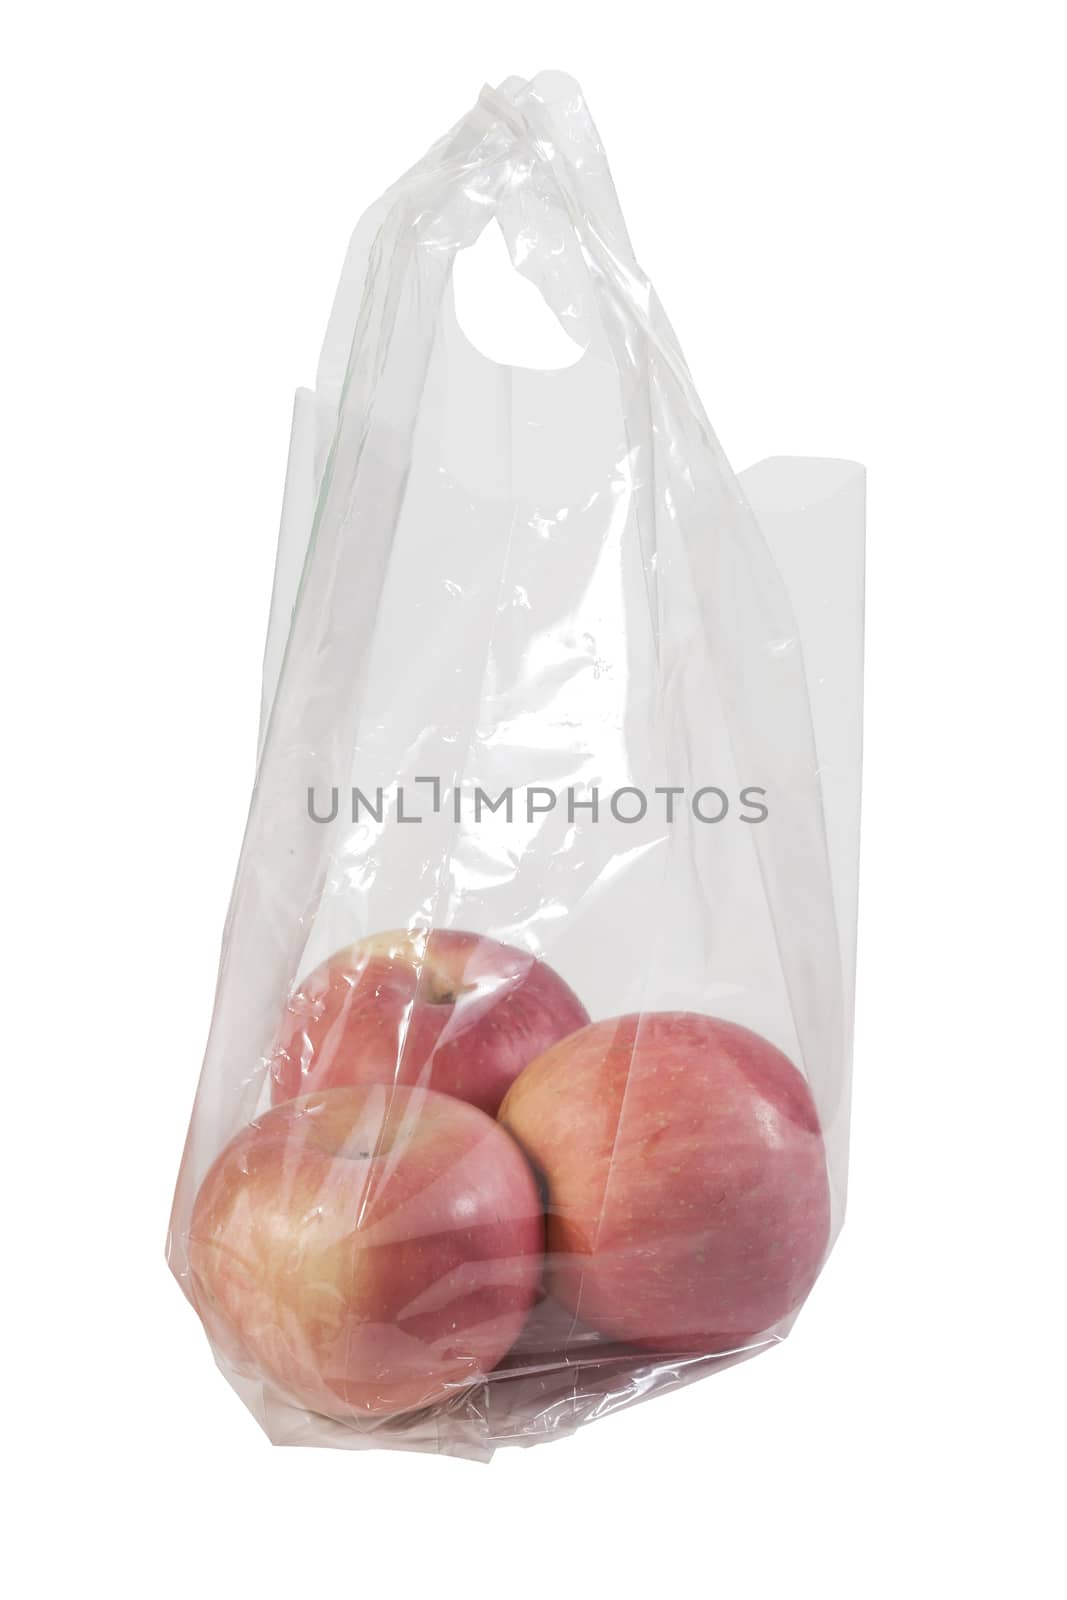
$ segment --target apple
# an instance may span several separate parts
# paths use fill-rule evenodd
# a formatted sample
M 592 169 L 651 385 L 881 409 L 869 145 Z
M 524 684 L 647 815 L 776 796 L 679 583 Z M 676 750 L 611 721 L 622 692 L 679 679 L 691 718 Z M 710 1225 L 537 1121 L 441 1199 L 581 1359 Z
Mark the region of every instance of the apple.
M 335 954 L 300 983 L 288 1004 L 271 1062 L 273 1104 L 313 1090 L 369 1083 L 417 1084 L 463 1099 L 494 1116 L 508 1087 L 524 1066 L 560 1038 L 584 1026 L 590 1018 L 578 998 L 546 962 L 513 947 L 479 935 L 454 930 L 414 931 L 400 930 L 371 936 Z
M 515 1342 L 539 1290 L 543 1247 L 543 1214 L 536 1182 L 519 1148 L 483 1111 L 433 1091 L 367 1085 L 312 1094 L 271 1109 L 244 1129 L 219 1155 L 198 1192 L 190 1225 L 189 1254 L 193 1299 L 214 1342 L 240 1370 L 268 1380 L 298 1405 L 342 1420 L 395 1414 L 424 1406 L 485 1377 Z
M 826 1252 L 829 1229 L 829 1197 L 824 1143 L 806 1080 L 783 1053 L 759 1035 L 733 1023 L 686 1012 L 662 1012 L 596 1022 L 552 1047 L 524 1070 L 507 1095 L 498 1116 L 543 1177 L 548 1199 L 547 1288 L 573 1315 L 599 1333 L 657 1353 L 715 1353 L 740 1348 L 795 1310 L 807 1295 Z

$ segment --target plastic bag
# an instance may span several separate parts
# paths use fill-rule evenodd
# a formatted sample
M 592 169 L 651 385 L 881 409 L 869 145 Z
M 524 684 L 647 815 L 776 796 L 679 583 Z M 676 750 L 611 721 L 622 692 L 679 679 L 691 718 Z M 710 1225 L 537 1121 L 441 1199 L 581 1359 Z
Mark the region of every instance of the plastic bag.
M 858 796 L 862 475 L 847 463 L 767 462 L 748 476 L 778 563 L 706 420 L 669 324 L 634 259 L 597 135 L 574 82 L 553 74 L 484 91 L 473 111 L 364 217 L 351 244 L 312 394 L 298 394 L 267 649 L 257 778 L 225 935 L 214 1018 L 174 1203 L 167 1255 L 230 1381 L 276 1443 L 409 1447 L 485 1458 L 498 1444 L 532 1444 L 765 1348 L 786 1334 L 840 1226 L 845 1196 Z M 513 258 L 585 353 L 570 369 L 546 372 L 500 366 L 477 353 L 457 326 L 452 293 L 453 260 L 495 218 Z M 810 699 L 794 606 L 820 670 Z

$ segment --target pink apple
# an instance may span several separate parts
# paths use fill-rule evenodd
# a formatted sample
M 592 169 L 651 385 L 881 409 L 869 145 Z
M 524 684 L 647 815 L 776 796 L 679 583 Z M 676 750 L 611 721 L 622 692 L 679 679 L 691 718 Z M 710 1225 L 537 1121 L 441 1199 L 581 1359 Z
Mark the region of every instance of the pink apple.
M 520 1070 L 550 1045 L 589 1022 L 587 1012 L 572 991 L 545 962 L 505 944 L 463 931 L 437 930 L 429 932 L 394 931 L 370 937 L 339 952 L 303 980 L 289 1002 L 272 1060 L 273 1102 L 277 1104 L 311 1090 L 370 1083 L 419 1084 L 471 1102 L 492 1115 Z
M 829 1199 L 823 1139 L 808 1084 L 786 1056 L 759 1035 L 732 1023 L 679 1011 L 634 1015 L 591 1025 L 551 1048 L 522 1073 L 504 1101 L 499 1116 L 545 1179 L 548 1200 L 548 1288 L 578 1319 L 600 1333 L 658 1352 L 716 1352 L 740 1347 L 787 1316 L 808 1295 L 828 1243 Z
M 428 1090 L 370 1086 L 316 1093 L 270 1110 L 240 1133 L 219 1156 L 200 1188 L 191 1223 L 189 1249 L 193 1298 L 214 1341 L 240 1370 L 269 1380 L 289 1398 L 309 1409 L 342 1419 L 397 1413 L 426 1405 L 481 1379 L 504 1356 L 518 1335 L 539 1289 L 544 1220 L 536 1183 L 521 1152 L 504 1130 L 471 1105 Z

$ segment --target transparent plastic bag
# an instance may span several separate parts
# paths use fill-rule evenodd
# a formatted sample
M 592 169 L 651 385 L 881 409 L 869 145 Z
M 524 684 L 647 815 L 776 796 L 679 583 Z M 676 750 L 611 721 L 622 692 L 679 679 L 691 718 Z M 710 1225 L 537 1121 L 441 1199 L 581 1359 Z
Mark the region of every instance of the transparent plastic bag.
M 266 654 L 258 773 L 224 941 L 215 1014 L 176 1193 L 167 1255 L 205 1325 L 220 1366 L 275 1442 L 426 1449 L 484 1458 L 500 1443 L 534 1443 L 767 1347 L 786 1334 L 840 1226 L 845 1195 L 859 766 L 863 475 L 848 463 L 768 461 L 746 475 L 775 554 L 709 427 L 670 327 L 634 259 L 599 142 L 576 84 L 556 74 L 484 91 L 473 111 L 366 215 L 353 237 L 312 393 L 298 394 Z M 546 372 L 500 366 L 477 353 L 456 324 L 452 263 L 495 218 L 513 258 L 585 353 L 570 369 Z M 810 698 L 800 640 L 821 669 Z

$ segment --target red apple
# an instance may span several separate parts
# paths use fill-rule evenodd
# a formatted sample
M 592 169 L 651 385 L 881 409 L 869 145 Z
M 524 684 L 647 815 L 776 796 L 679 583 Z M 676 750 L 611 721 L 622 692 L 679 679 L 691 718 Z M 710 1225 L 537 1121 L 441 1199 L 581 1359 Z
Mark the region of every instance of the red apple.
M 577 997 L 546 963 L 518 949 L 478 935 L 450 930 L 428 932 L 394 931 L 370 937 L 339 952 L 303 980 L 289 1002 L 272 1060 L 272 1095 L 275 1105 L 311 1090 L 370 1083 L 418 1084 L 466 1100 L 494 1116 L 508 1087 L 525 1065 L 556 1041 L 586 1024 L 590 1018 Z
M 303 1407 L 343 1419 L 391 1414 L 421 1407 L 482 1378 L 509 1351 L 539 1290 L 544 1218 L 536 1183 L 520 1150 L 502 1129 L 474 1106 L 427 1090 L 368 1086 L 310 1095 L 270 1110 L 240 1133 L 214 1162 L 198 1194 L 190 1227 L 189 1252 L 194 1302 L 215 1342 L 241 1370 L 265 1378 Z
M 499 1116 L 545 1179 L 548 1201 L 548 1287 L 584 1325 L 657 1353 L 716 1352 L 740 1347 L 787 1316 L 807 1295 L 826 1252 L 829 1224 L 829 1197 L 823 1140 L 808 1084 L 785 1055 L 753 1031 L 707 1016 L 680 1012 L 634 1015 L 594 1024 L 552 1047 L 521 1074 L 503 1103 Z

